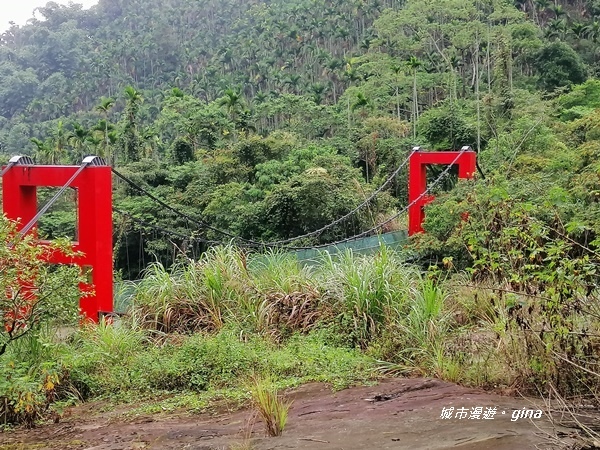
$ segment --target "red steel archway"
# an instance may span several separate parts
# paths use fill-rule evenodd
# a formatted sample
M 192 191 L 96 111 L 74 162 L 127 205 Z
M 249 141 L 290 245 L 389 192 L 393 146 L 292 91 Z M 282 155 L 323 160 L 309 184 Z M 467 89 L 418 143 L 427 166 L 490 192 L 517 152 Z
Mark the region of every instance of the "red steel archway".
M 468 179 L 473 178 L 476 170 L 476 153 L 469 147 L 465 147 L 460 151 L 442 151 L 426 152 L 417 147 L 411 155 L 409 165 L 409 208 L 408 212 L 409 216 L 408 233 L 412 235 L 423 232 L 422 224 L 425 216 L 424 211 L 424 206 L 433 201 L 435 197 L 431 195 L 426 195 L 427 187 L 427 182 L 426 169 L 428 165 L 458 165 L 458 177 Z
M 82 292 L 88 293 L 80 299 L 80 312 L 85 318 L 97 322 L 102 314 L 113 312 L 113 260 L 112 221 L 112 189 L 111 168 L 107 166 L 86 165 L 82 171 L 80 166 L 47 166 L 26 164 L 7 166 L 2 180 L 3 210 L 7 218 L 18 222 L 18 229 L 22 230 L 37 214 L 37 187 L 64 187 L 79 169 L 81 171 L 69 185 L 77 191 L 78 226 L 77 241 L 73 242 L 73 250 L 83 253 L 80 257 L 70 257 L 57 253 L 50 256 L 50 262 L 57 264 L 72 264 L 79 265 L 88 278 L 88 282 L 80 286 Z

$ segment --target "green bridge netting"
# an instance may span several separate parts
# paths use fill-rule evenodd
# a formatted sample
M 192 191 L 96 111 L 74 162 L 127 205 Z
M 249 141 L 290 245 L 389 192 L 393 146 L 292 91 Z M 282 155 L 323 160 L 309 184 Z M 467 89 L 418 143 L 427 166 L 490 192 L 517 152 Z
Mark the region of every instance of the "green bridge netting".
M 343 252 L 350 248 L 354 253 L 365 255 L 374 253 L 379 249 L 382 244 L 393 248 L 396 247 L 400 248 L 408 239 L 408 235 L 407 231 L 403 230 L 363 238 L 332 246 L 325 247 L 320 249 L 314 249 L 300 250 L 296 252 L 299 261 L 305 261 L 317 258 L 321 253 L 326 252 L 332 255 Z

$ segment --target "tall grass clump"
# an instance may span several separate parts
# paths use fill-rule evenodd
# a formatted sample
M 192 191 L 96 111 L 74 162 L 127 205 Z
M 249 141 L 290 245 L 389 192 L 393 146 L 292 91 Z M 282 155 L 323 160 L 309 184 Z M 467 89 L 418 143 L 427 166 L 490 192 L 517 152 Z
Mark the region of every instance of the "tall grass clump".
M 251 333 L 257 332 L 280 341 L 297 332 L 306 333 L 313 329 L 326 327 L 335 329 L 341 341 L 364 348 L 385 329 L 388 322 L 392 322 L 407 311 L 407 300 L 411 295 L 411 287 L 417 274 L 416 270 L 404 263 L 397 253 L 384 246 L 373 256 L 356 256 L 350 249 L 339 255 L 324 253 L 314 266 L 300 264 L 293 253 L 274 252 L 249 256 L 240 250 L 228 246 L 210 250 L 199 260 L 177 265 L 168 272 L 158 264 L 149 267 L 135 294 L 133 314 L 137 322 L 144 328 L 168 333 L 215 332 L 229 324 Z
M 92 396 L 129 389 L 131 385 L 131 379 L 128 368 L 140 352 L 144 351 L 148 341 L 144 333 L 126 323 L 114 324 L 103 320 L 98 324 L 89 324 L 82 328 L 69 339 L 68 343 L 59 344 L 54 346 L 56 357 L 60 359 L 68 371 L 68 382 L 80 398 L 84 399 Z
M 185 286 L 190 297 L 197 299 L 207 313 L 209 321 L 217 331 L 223 327 L 227 315 L 233 316 L 237 314 L 241 300 L 247 296 L 249 287 L 246 265 L 246 256 L 244 252 L 231 246 L 216 247 L 204 253 L 202 257 L 197 263 L 190 265 L 187 274 Z
M 182 321 L 181 309 L 185 309 L 185 300 L 180 297 L 179 275 L 182 270 L 179 266 L 173 267 L 169 273 L 162 264 L 157 262 L 149 265 L 143 273 L 143 277 L 137 286 L 133 298 L 132 313 L 138 322 L 144 327 L 166 332 L 173 331 L 174 324 Z
M 410 275 L 407 296 L 404 309 L 400 311 L 389 321 L 383 334 L 372 343 L 369 349 L 369 354 L 380 360 L 382 370 L 389 373 L 412 374 L 424 376 L 433 376 L 451 381 L 459 381 L 461 374 L 461 362 L 449 344 L 452 339 L 451 332 L 455 322 L 449 300 L 449 295 L 439 281 L 414 271 Z
M 189 333 L 199 331 L 212 332 L 220 330 L 227 324 L 232 324 L 249 332 L 259 332 L 279 339 L 298 331 L 307 333 L 319 321 L 332 314 L 330 310 L 322 301 L 323 295 L 316 274 L 308 267 L 299 265 L 295 255 L 276 252 L 248 257 L 243 251 L 230 246 L 213 248 L 205 253 L 200 260 L 180 262 L 168 271 L 161 264 L 153 264 L 146 270 L 133 298 L 133 315 L 136 322 L 144 328 L 167 333 Z
M 172 332 L 217 331 L 222 328 L 228 317 L 235 316 L 239 306 L 248 293 L 248 280 L 244 253 L 232 246 L 212 247 L 197 261 L 188 260 L 180 262 L 168 271 L 159 263 L 152 264 L 146 270 L 133 299 L 133 312 L 135 319 L 142 327 L 168 333 Z
M 448 297 L 442 288 L 435 281 L 430 278 L 419 278 L 418 283 L 411 288 L 412 293 L 409 312 L 403 323 L 408 339 L 417 345 L 440 340 L 444 335 L 447 330 L 449 319 L 444 309 L 445 303 Z
M 327 303 L 323 302 L 323 291 L 319 284 L 314 270 L 309 266 L 300 265 L 294 254 L 273 251 L 263 255 L 258 255 L 250 261 L 249 268 L 252 287 L 252 294 L 246 306 L 254 325 L 258 331 L 278 336 L 285 336 L 295 332 L 307 332 L 315 326 L 317 322 L 326 320 L 330 315 L 331 311 Z
M 267 435 L 273 437 L 281 435 L 286 425 L 288 417 L 288 413 L 292 403 L 284 400 L 273 383 L 269 378 L 264 379 L 254 378 L 251 390 L 254 406 L 264 423 Z
M 450 315 L 444 308 L 448 295 L 437 282 L 430 278 L 419 278 L 419 282 L 413 288 L 410 310 L 404 319 L 399 322 L 399 330 L 405 339 L 405 348 L 400 351 L 403 358 L 426 374 L 433 374 L 438 377 L 457 381 L 458 375 L 458 365 L 447 352 L 446 344 L 450 322 Z
M 377 254 L 367 257 L 354 255 L 350 249 L 340 255 L 332 256 L 328 253 L 324 254 L 321 261 L 321 275 L 329 297 L 336 305 L 341 332 L 350 336 L 352 344 L 365 348 L 374 338 L 378 336 L 390 321 L 394 321 L 405 309 L 409 295 L 413 271 L 399 258 L 398 254 L 382 245 Z

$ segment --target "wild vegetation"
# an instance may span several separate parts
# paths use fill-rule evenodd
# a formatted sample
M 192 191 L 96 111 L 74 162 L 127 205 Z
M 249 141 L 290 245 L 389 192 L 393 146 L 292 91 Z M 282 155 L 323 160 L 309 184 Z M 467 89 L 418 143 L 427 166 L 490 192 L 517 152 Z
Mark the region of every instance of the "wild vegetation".
M 116 266 L 122 279 L 141 279 L 130 290 L 131 307 L 120 325 L 82 329 L 61 343 L 39 330 L 10 345 L 2 357 L 1 414 L 5 422 L 34 421 L 53 402 L 104 397 L 124 401 L 183 392 L 146 408 L 207 408 L 216 397 L 238 403 L 250 401 L 248 385 L 258 379 L 254 401 L 263 405 L 275 433 L 284 428 L 285 404 L 275 390 L 309 380 L 322 380 L 340 387 L 390 374 L 430 375 L 464 384 L 588 398 L 599 403 L 600 305 L 598 300 L 600 156 L 600 83 L 597 78 L 600 5 L 595 1 L 414 0 L 358 1 L 290 0 L 260 1 L 102 0 L 90 11 L 48 3 L 28 26 L 10 28 L 0 39 L 0 148 L 4 154 L 31 153 L 39 163 L 78 162 L 84 154 L 97 153 L 137 184 L 204 225 L 199 227 L 156 203 L 127 183 L 115 181 Z M 314 246 L 353 236 L 395 216 L 406 204 L 406 168 L 401 169 L 364 208 L 324 232 L 293 241 L 351 212 L 397 170 L 415 144 L 431 150 L 456 149 L 468 144 L 479 153 L 477 178 L 456 183 L 449 177 L 426 212 L 425 233 L 414 238 L 404 251 L 383 247 L 372 256 L 322 254 L 312 265 L 300 264 L 287 248 L 263 252 L 228 243 L 232 235 L 258 242 L 290 239 L 291 246 Z M 40 226 L 51 238 L 74 233 L 75 221 L 67 199 L 44 218 Z M 401 229 L 402 214 L 380 231 Z M 24 414 L 22 398 L 34 405 Z
M 391 374 L 431 376 L 468 385 L 519 390 L 532 393 L 554 388 L 574 396 L 598 395 L 598 303 L 587 297 L 552 297 L 550 288 L 534 293 L 512 289 L 506 281 L 480 280 L 475 284 L 468 275 L 421 274 L 419 269 L 403 262 L 404 256 L 384 246 L 373 256 L 359 256 L 348 252 L 335 259 L 325 253 L 315 266 L 299 265 L 294 254 L 249 255 L 231 246 L 210 250 L 200 258 L 167 271 L 159 263 L 150 266 L 133 294 L 130 314 L 116 324 L 85 327 L 60 342 L 41 329 L 11 346 L 2 359 L 4 422 L 23 421 L 31 424 L 49 410 L 58 415 L 66 405 L 86 399 L 103 398 L 119 402 L 142 402 L 135 412 L 162 412 L 183 408 L 202 412 L 222 402 L 231 406 L 256 404 L 272 436 L 283 431 L 288 406 L 277 391 L 309 381 L 325 381 L 338 389 Z M 580 310 L 572 306 L 579 298 Z

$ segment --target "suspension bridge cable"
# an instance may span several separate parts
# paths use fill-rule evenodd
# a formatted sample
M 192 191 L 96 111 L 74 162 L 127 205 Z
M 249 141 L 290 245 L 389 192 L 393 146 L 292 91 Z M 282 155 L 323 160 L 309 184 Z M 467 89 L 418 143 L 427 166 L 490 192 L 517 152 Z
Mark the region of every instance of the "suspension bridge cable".
M 366 199 L 352 210 L 346 214 L 319 229 L 305 234 L 282 240 L 269 242 L 261 244 L 267 247 L 274 247 L 289 243 L 302 239 L 319 235 L 325 231 L 335 226 L 344 221 L 366 206 L 389 185 L 408 163 L 412 155 L 416 151 L 412 151 L 409 155 L 397 169 L 389 176 L 385 182 Z
M 111 170 L 120 178 L 128 184 L 149 197 L 164 207 L 176 214 L 196 224 L 227 236 L 234 240 L 237 239 L 245 242 L 247 247 L 269 248 L 280 247 L 289 250 L 307 250 L 324 248 L 337 245 L 355 240 L 366 236 L 377 231 L 400 216 L 405 213 L 415 204 L 425 196 L 438 184 L 439 184 L 466 150 L 466 148 L 460 151 L 454 159 L 427 188 L 427 189 L 405 207 L 397 213 L 383 222 L 361 233 L 334 242 L 311 246 L 283 246 L 282 244 L 300 239 L 305 236 L 299 236 L 289 240 L 269 242 L 264 243 L 246 239 L 236 236 L 228 232 L 211 226 L 200 220 L 194 218 L 170 206 L 114 169 Z M 225 243 L 220 241 L 215 241 L 203 240 L 203 242 L 216 244 L 216 245 Z M 402 166 L 397 169 L 397 173 L 401 170 Z M 383 190 L 382 186 L 379 191 Z M 321 229 L 317 232 L 322 232 Z
M 17 163 L 13 162 L 9 162 L 9 164 L 4 168 L 0 174 L 0 178 L 1 178 Z
M 452 166 L 456 163 L 462 154 L 468 150 L 464 149 L 458 153 L 456 157 L 436 179 L 427 189 L 400 211 L 378 225 L 358 234 L 335 242 L 324 244 L 308 247 L 286 247 L 291 250 L 307 250 L 324 248 L 337 245 L 355 240 L 366 236 L 380 229 L 406 212 L 415 204 L 425 196 L 439 183 L 440 183 L 447 173 L 451 170 Z
M 6 167 L 0 173 L 0 178 L 2 178 L 13 166 L 18 165 L 25 166 L 35 164 L 32 158 L 26 155 L 16 156 L 11 157 Z
M 155 225 L 138 218 L 128 213 L 113 207 L 113 211 L 129 219 L 138 224 L 152 229 L 161 233 L 165 235 L 169 235 L 174 236 L 194 242 L 204 243 L 214 245 L 226 244 L 224 243 L 226 242 L 209 240 L 202 238 L 188 235 L 172 230 Z
M 22 237 L 30 231 L 37 222 L 42 215 L 53 205 L 64 192 L 90 163 L 91 162 L 85 161 L 79 168 L 71 177 L 59 190 L 38 212 L 23 228 L 19 233 L 19 237 Z
M 132 187 L 155 201 L 172 212 L 180 216 L 201 226 L 231 238 L 240 240 L 254 247 L 278 247 L 302 239 L 319 235 L 349 218 L 367 205 L 388 186 L 408 163 L 414 150 L 386 180 L 386 181 L 365 200 L 351 211 L 339 218 L 317 230 L 301 235 L 277 241 L 264 242 L 260 242 L 242 238 L 226 231 L 213 227 L 200 219 L 196 219 L 171 207 L 140 186 L 117 171 L 113 168 L 113 173 Z
M 334 246 L 355 240 L 368 235 L 380 229 L 406 212 L 415 204 L 431 191 L 446 175 L 466 150 L 462 149 L 448 166 L 431 184 L 425 191 L 401 210 L 385 221 L 361 233 L 334 242 L 306 247 L 308 246 L 300 247 L 286 246 L 280 247 L 289 250 L 310 250 Z M 117 176 L 134 188 L 147 195 L 158 203 L 176 214 L 178 214 L 194 223 L 199 224 L 215 231 L 220 232 L 234 239 L 238 239 L 243 240 L 253 247 L 277 247 L 281 241 L 263 243 L 240 238 L 228 232 L 213 227 L 195 219 L 173 208 L 167 204 L 119 173 L 114 169 L 112 169 Z M 223 241 L 206 241 L 216 244 L 223 244 Z M 301 238 L 299 237 L 292 239 L 295 240 Z
M 182 217 L 199 226 L 224 235 L 232 239 L 241 241 L 245 243 L 244 246 L 253 246 L 258 247 L 264 245 L 259 242 L 242 238 L 231 233 L 214 227 L 203 221 L 195 218 L 169 205 L 140 186 L 117 171 L 116 169 L 112 168 L 112 172 L 119 178 L 124 181 L 132 187 L 150 198 L 166 209 L 181 217 Z

